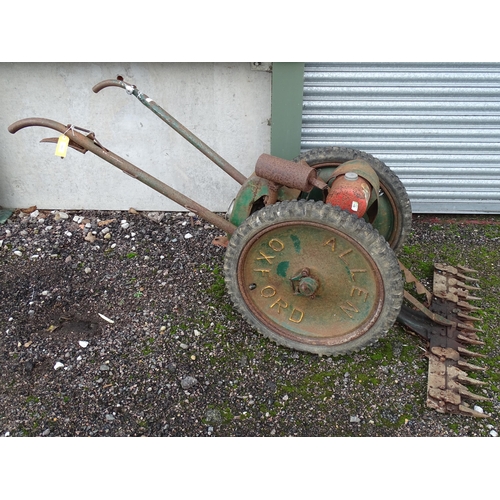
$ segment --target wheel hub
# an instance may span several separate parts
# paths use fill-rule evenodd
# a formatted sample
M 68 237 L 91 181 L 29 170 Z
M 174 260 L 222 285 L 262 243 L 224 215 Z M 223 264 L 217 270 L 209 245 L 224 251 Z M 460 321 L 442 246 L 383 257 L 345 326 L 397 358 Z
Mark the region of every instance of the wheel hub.
M 313 298 L 319 286 L 319 284 L 317 280 L 310 276 L 310 271 L 308 268 L 304 268 L 300 274 L 290 279 L 294 293 L 297 295 L 301 295 Z

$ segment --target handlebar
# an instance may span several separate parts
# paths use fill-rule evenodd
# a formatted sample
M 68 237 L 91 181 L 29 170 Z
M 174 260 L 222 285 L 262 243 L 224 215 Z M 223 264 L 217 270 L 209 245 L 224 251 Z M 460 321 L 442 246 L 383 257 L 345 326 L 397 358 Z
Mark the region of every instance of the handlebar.
M 58 122 L 49 119 L 43 118 L 27 118 L 15 122 L 8 127 L 8 131 L 13 134 L 22 129 L 27 127 L 36 126 L 50 128 L 59 132 L 63 134 L 71 129 L 71 125 L 66 126 Z
M 94 93 L 98 93 L 103 89 L 109 87 L 119 87 L 125 89 L 128 93 L 132 93 L 133 90 L 138 88 L 137 87 L 124 81 L 122 77 L 118 75 L 117 79 L 111 79 L 105 80 L 95 85 L 92 89 Z

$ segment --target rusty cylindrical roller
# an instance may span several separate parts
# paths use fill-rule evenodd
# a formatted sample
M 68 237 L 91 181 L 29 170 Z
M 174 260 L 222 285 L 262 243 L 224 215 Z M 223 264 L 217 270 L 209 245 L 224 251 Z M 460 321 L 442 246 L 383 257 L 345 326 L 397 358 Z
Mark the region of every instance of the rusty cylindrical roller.
M 304 161 L 298 163 L 276 157 L 266 154 L 261 154 L 256 163 L 255 171 L 256 175 L 278 185 L 300 190 L 304 192 L 309 192 L 313 187 L 317 187 L 322 190 L 327 188 L 327 184 L 317 177 L 317 171 L 311 167 Z

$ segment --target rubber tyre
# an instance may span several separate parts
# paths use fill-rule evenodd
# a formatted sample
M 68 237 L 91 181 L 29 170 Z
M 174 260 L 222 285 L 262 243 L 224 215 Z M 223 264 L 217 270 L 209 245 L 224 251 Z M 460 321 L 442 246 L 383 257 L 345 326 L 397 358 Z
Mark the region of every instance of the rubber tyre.
M 357 150 L 340 147 L 328 147 L 309 150 L 298 156 L 294 161 L 305 161 L 312 167 L 320 169 L 330 166 L 337 166 L 350 160 L 359 159 L 367 161 L 377 174 L 380 182 L 380 193 L 387 197 L 389 201 L 391 214 L 394 219 L 394 223 L 390 229 L 386 231 L 377 228 L 389 243 L 392 249 L 397 253 L 403 246 L 411 230 L 412 218 L 411 202 L 404 186 L 396 174 L 380 160 L 367 153 Z M 375 227 L 377 222 L 377 217 L 374 222 Z
M 265 207 L 247 218 L 231 236 L 225 257 L 224 267 L 227 290 L 236 308 L 257 331 L 278 344 L 294 349 L 324 355 L 342 355 L 359 350 L 375 342 L 391 328 L 397 319 L 403 301 L 403 282 L 397 258 L 385 239 L 369 224 L 345 211 L 319 201 L 294 200 L 282 202 Z M 262 280 L 276 277 L 279 270 L 278 257 L 275 261 L 267 260 L 277 265 L 270 273 L 258 268 L 255 263 L 259 260 L 266 266 L 264 259 L 255 259 L 255 255 L 272 253 L 268 248 L 261 254 L 256 253 L 267 241 L 277 252 L 281 248 L 277 242 L 290 253 L 290 271 L 275 288 L 283 299 L 282 306 L 290 304 L 289 308 L 281 311 L 278 304 L 279 321 L 287 325 L 275 323 L 270 303 L 260 307 L 254 300 L 261 301 L 270 294 L 274 288 Z M 325 280 L 322 295 L 313 298 L 290 293 L 290 281 L 300 266 L 295 265 L 294 259 L 305 259 L 312 272 L 325 273 L 332 271 L 356 278 L 356 284 L 348 283 L 344 291 L 339 285 L 341 279 Z M 336 304 L 332 297 L 339 297 L 338 301 L 344 303 L 348 292 L 357 299 L 362 288 L 371 289 L 362 282 L 372 271 L 376 278 L 376 292 L 370 294 L 367 317 L 362 317 L 359 325 L 342 315 L 342 304 Z M 339 252 L 343 243 L 356 251 L 350 255 L 361 257 L 368 271 L 361 269 L 350 269 L 339 259 L 349 252 L 334 257 L 333 247 L 327 247 L 327 259 L 323 259 L 324 245 L 321 240 L 331 234 L 335 236 Z M 302 247 L 295 245 L 297 238 L 306 233 L 308 237 Z M 297 301 L 297 309 L 303 313 L 298 326 L 299 313 L 291 312 L 293 301 Z M 355 330 L 339 330 L 339 325 L 343 322 Z M 309 315 L 309 307 L 317 308 L 314 313 Z

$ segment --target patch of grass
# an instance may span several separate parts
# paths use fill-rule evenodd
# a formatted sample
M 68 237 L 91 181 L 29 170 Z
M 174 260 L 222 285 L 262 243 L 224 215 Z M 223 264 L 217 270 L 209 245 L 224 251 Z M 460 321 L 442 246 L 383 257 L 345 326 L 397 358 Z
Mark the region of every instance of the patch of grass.
M 376 362 L 385 366 L 391 364 L 393 361 L 393 342 L 385 338 L 380 340 L 372 350 L 370 354 L 370 359 L 375 362 Z
M 416 275 L 417 279 L 428 278 L 432 277 L 433 273 L 433 265 L 436 255 L 424 245 L 416 245 L 408 245 L 404 246 L 401 252 L 400 258 L 404 265 Z
M 214 275 L 214 282 L 206 291 L 207 294 L 211 296 L 217 300 L 221 300 L 225 295 L 226 291 L 224 277 L 222 271 L 219 266 L 215 266 L 212 270 L 212 274 Z
M 218 412 L 221 418 L 221 424 L 227 424 L 231 423 L 234 419 L 234 415 L 232 410 L 228 404 L 224 404 L 220 405 L 209 405 L 208 410 L 214 410 Z M 206 425 L 210 425 L 214 423 L 214 422 L 203 417 L 202 422 Z

